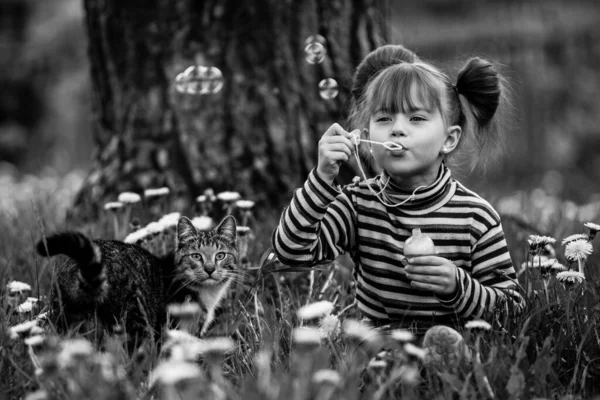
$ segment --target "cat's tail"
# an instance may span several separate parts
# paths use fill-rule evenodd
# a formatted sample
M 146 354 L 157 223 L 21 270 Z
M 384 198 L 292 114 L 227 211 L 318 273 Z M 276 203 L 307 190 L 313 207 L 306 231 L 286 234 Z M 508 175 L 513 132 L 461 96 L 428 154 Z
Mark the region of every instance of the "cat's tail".
M 36 245 L 36 250 L 40 255 L 48 257 L 60 254 L 64 254 L 71 258 L 79 265 L 82 276 L 89 281 L 94 281 L 100 279 L 102 274 L 102 254 L 99 246 L 82 233 L 74 232 L 65 232 L 51 235 L 46 238 L 39 241 Z

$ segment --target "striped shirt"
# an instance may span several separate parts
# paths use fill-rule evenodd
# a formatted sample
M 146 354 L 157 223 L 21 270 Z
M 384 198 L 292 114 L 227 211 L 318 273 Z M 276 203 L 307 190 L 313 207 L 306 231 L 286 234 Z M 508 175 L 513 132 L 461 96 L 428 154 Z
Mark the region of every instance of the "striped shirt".
M 380 323 L 401 322 L 426 328 L 434 324 L 457 325 L 474 318 L 489 318 L 493 313 L 512 305 L 514 310 L 522 309 L 523 299 L 515 288 L 516 277 L 498 214 L 489 203 L 451 177 L 450 170 L 443 164 L 436 181 L 426 188 L 418 191 L 411 200 L 399 207 L 387 207 L 367 188 L 368 184 L 378 192 L 387 178 L 384 174 L 356 184 L 335 187 L 322 180 L 313 168 L 304 186 L 296 190 L 291 205 L 284 210 L 278 227 L 273 234 L 273 247 L 281 262 L 290 266 L 332 260 L 348 251 L 355 261 L 356 294 L 358 308 L 369 318 Z M 457 293 L 448 297 L 412 287 L 404 272 L 405 259 L 403 252 L 404 242 L 417 227 L 434 241 L 438 256 L 448 259 L 457 267 Z M 390 183 L 385 190 L 386 197 L 395 203 L 404 200 L 413 194 Z

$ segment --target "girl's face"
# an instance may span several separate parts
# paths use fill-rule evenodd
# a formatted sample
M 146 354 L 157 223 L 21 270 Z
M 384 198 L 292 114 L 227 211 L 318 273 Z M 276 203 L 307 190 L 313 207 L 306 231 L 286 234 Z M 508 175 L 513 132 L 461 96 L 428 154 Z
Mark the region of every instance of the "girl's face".
M 413 189 L 422 185 L 426 186 L 434 182 L 437 177 L 440 166 L 444 156 L 444 152 L 455 147 L 460 135 L 460 128 L 456 127 L 447 128 L 443 118 L 439 110 L 435 108 L 431 109 L 417 101 L 413 101 L 415 107 L 408 110 L 395 112 L 383 110 L 376 111 L 370 116 L 369 127 L 370 140 L 381 142 L 392 141 L 403 146 L 403 150 L 389 150 L 380 145 L 371 144 L 372 154 L 377 164 L 389 174 L 393 182 L 400 186 Z M 413 99 L 419 98 L 415 95 L 411 95 Z

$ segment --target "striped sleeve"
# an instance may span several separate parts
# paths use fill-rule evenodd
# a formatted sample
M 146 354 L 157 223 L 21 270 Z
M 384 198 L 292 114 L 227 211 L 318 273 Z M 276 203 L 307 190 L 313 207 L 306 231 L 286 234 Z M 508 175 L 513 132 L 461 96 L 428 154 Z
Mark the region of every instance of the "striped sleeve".
M 473 248 L 472 257 L 472 273 L 468 274 L 465 270 L 457 267 L 458 294 L 450 299 L 439 299 L 440 303 L 455 310 L 458 315 L 468 319 L 477 318 L 488 319 L 495 314 L 507 309 L 511 309 L 518 313 L 523 310 L 525 302 L 517 288 L 516 277 L 501 224 L 499 222 L 482 235 Z
M 295 191 L 291 204 L 283 212 L 278 226 L 273 234 L 272 241 L 274 250 L 281 262 L 287 265 L 299 265 L 315 263 L 321 261 L 333 260 L 353 247 L 355 242 L 355 236 L 356 214 L 348 193 L 333 187 L 319 177 L 314 168 L 304 185 Z

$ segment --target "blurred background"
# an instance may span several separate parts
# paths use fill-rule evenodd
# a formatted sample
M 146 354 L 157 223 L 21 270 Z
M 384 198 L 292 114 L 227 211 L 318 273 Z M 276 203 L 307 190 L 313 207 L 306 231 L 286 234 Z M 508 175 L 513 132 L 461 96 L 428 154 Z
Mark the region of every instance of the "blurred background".
M 504 159 L 490 167 L 488 179 L 463 177 L 466 184 L 488 196 L 512 193 L 524 188 L 539 187 L 549 195 L 561 197 L 578 204 L 600 203 L 600 45 L 600 3 L 595 0 L 505 0 L 413 0 L 409 1 L 390 1 L 392 19 L 390 35 L 392 43 L 401 43 L 454 74 L 468 57 L 476 55 L 500 62 L 512 85 L 515 97 L 514 127 L 508 137 L 508 153 Z M 84 171 L 90 167 L 93 148 L 90 120 L 91 112 L 90 74 L 86 51 L 87 40 L 84 28 L 84 13 L 81 0 L 3 0 L 0 5 L 0 173 L 3 190 L 8 189 L 6 177 L 16 180 L 47 176 L 63 176 L 74 171 Z

